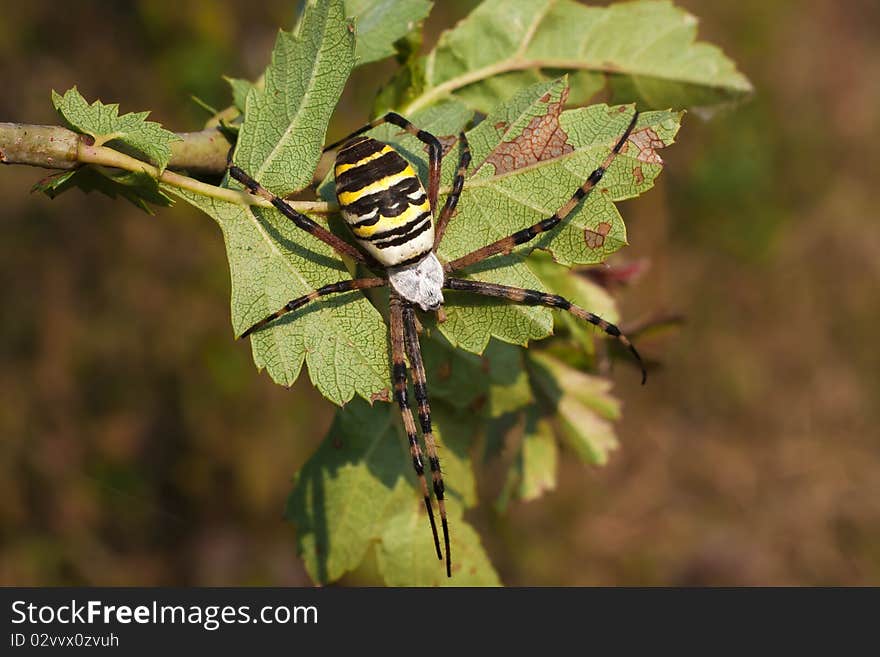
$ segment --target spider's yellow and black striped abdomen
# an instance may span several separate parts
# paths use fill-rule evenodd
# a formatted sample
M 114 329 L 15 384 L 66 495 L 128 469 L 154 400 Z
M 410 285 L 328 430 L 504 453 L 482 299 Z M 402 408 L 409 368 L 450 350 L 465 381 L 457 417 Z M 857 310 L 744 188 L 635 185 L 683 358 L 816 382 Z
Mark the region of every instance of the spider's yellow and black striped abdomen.
M 336 193 L 342 214 L 357 240 L 378 262 L 387 267 L 398 266 L 416 261 L 432 250 L 434 239 L 434 227 L 430 204 L 422 183 L 409 163 L 390 146 L 367 137 L 358 137 L 345 145 L 338 153 L 335 165 Z

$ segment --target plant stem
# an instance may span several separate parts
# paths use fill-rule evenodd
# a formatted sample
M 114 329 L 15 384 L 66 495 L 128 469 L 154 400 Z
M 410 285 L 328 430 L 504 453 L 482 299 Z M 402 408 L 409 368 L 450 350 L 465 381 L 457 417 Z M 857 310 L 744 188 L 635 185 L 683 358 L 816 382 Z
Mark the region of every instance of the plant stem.
M 527 59 L 514 58 L 502 60 L 483 68 L 470 71 L 457 77 L 452 78 L 430 89 L 410 103 L 404 111 L 407 115 L 411 115 L 420 109 L 428 106 L 461 88 L 488 78 L 509 72 L 546 68 L 580 70 L 585 70 L 608 73 L 617 72 L 615 68 L 608 65 L 600 65 L 580 60 L 566 59 Z
M 91 145 L 88 138 L 60 126 L 43 126 L 0 122 L 0 164 L 21 164 L 53 169 L 72 169 L 83 164 L 101 165 L 131 171 L 143 171 L 163 183 L 231 203 L 271 207 L 271 202 L 247 192 L 218 187 L 170 170 L 174 168 L 204 174 L 222 174 L 225 170 L 229 143 L 217 129 L 207 129 L 199 132 L 177 133 L 181 140 L 172 144 L 172 156 L 167 169 L 160 174 L 155 166 L 105 146 Z M 309 214 L 327 214 L 336 210 L 335 204 L 318 201 L 287 201 L 296 210 Z

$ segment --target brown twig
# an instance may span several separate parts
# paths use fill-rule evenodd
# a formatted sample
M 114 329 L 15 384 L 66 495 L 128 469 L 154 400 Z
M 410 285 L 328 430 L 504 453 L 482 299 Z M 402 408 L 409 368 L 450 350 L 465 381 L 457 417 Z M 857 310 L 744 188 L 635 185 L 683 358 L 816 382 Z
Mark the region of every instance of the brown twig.
M 0 122 L 0 162 L 7 164 L 21 164 L 52 169 L 73 169 L 81 163 L 79 146 L 84 137 L 63 127 Z M 168 167 L 177 170 L 184 170 L 198 174 L 222 174 L 225 169 L 229 142 L 217 128 L 209 128 L 198 132 L 177 133 L 181 140 L 172 144 L 172 156 Z

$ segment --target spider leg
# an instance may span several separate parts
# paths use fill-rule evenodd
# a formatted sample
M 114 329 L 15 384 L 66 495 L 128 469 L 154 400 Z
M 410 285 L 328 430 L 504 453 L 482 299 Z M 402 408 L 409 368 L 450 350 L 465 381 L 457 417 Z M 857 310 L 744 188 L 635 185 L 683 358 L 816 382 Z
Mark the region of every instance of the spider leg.
M 431 527 L 436 552 L 439 560 L 443 559 L 438 536 L 435 519 L 425 476 L 421 448 L 417 438 L 416 428 L 412 413 L 408 403 L 407 392 L 407 368 L 404 360 L 405 352 L 405 344 L 403 310 L 403 305 L 399 296 L 392 291 L 389 302 L 390 312 L 390 327 L 392 354 L 394 394 L 399 406 L 407 435 L 414 469 L 420 481 L 423 494 L 424 504 L 427 511 Z M 444 528 L 446 527 L 445 514 L 443 518 Z M 441 514 L 445 512 L 441 505 Z
M 435 213 L 439 189 L 440 175 L 440 168 L 442 156 L 442 147 L 438 139 L 427 131 L 419 129 L 408 120 L 395 112 L 390 112 L 376 119 L 342 139 L 325 147 L 324 152 L 331 150 L 351 139 L 385 123 L 390 123 L 406 131 L 427 145 L 429 153 L 429 167 L 428 196 L 432 213 Z
M 541 233 L 551 230 L 567 217 L 578 204 L 585 198 L 601 179 L 626 142 L 635 126 L 639 113 L 635 112 L 627 128 L 612 150 L 599 167 L 594 170 L 582 185 L 578 188 L 567 202 L 551 216 L 529 227 L 520 230 L 507 237 L 503 238 L 452 261 L 445 265 L 445 271 L 450 272 L 458 270 L 474 264 L 500 253 L 509 254 L 515 247 L 531 240 Z
M 411 365 L 414 391 L 418 406 L 418 413 L 429 462 L 432 478 L 433 488 L 438 504 L 443 534 L 446 558 L 446 569 L 447 577 L 451 577 L 451 558 L 449 534 L 444 494 L 445 490 L 436 443 L 433 435 L 430 408 L 427 389 L 425 368 L 422 359 L 415 317 L 413 307 L 408 304 L 403 307 L 403 317 L 406 349 Z
M 471 154 L 468 142 L 465 134 L 462 130 L 459 135 L 459 142 L 461 150 L 458 168 L 453 183 L 452 190 L 448 196 L 438 218 L 435 230 L 434 250 L 436 251 L 441 242 L 447 226 L 450 219 L 457 206 L 464 182 L 464 177 L 471 160 Z
M 328 245 L 341 255 L 348 256 L 360 263 L 367 264 L 366 258 L 360 251 L 318 224 L 305 215 L 298 212 L 279 196 L 273 194 L 237 166 L 233 165 L 228 168 L 230 176 L 245 186 L 249 192 L 268 200 L 278 210 L 292 221 L 295 225 Z
M 563 297 L 538 291 L 479 281 L 451 278 L 447 278 L 444 287 L 453 290 L 472 292 L 485 296 L 500 298 L 524 305 L 541 305 L 566 311 L 578 318 L 593 324 L 609 335 L 615 338 L 631 352 L 637 361 L 642 373 L 642 385 L 646 382 L 647 374 L 645 366 L 637 350 L 626 336 L 622 334 L 619 328 L 598 316 L 575 305 Z
M 290 301 L 277 311 L 269 315 L 252 326 L 242 333 L 238 338 L 244 338 L 274 320 L 289 312 L 296 310 L 323 296 L 361 289 L 381 287 L 387 284 L 386 278 L 362 278 L 360 279 L 345 280 L 323 286 L 307 294 Z

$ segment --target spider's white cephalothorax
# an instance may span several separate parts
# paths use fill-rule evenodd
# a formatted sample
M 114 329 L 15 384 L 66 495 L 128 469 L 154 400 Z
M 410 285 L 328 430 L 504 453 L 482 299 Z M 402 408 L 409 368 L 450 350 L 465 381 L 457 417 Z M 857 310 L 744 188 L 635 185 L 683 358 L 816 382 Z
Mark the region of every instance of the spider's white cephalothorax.
M 423 311 L 436 310 L 444 302 L 442 288 L 444 281 L 443 267 L 433 252 L 429 252 L 425 257 L 414 263 L 402 266 L 389 268 L 388 273 L 390 284 L 404 299 L 419 306 Z

